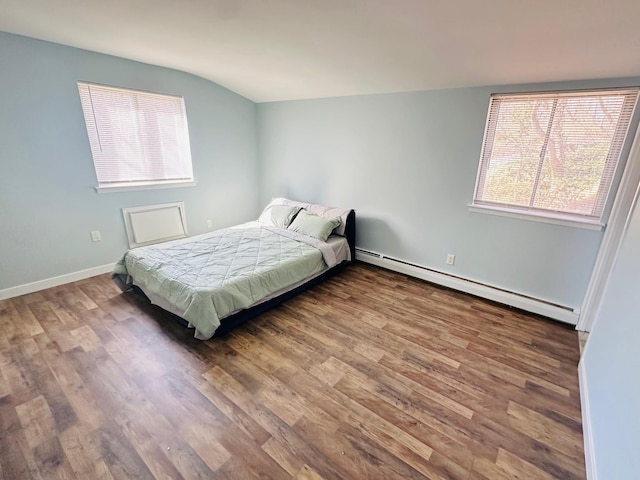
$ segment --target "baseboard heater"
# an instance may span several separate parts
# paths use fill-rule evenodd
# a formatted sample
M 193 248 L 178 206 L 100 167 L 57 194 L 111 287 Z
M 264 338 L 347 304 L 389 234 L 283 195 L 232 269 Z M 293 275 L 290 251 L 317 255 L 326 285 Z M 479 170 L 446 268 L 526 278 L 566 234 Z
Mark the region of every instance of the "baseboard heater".
M 450 288 L 500 303 L 544 316 L 573 325 L 577 324 L 579 317 L 579 311 L 573 308 L 552 303 L 544 300 L 531 297 L 439 271 L 364 249 L 356 248 L 356 260 L 371 264 Z

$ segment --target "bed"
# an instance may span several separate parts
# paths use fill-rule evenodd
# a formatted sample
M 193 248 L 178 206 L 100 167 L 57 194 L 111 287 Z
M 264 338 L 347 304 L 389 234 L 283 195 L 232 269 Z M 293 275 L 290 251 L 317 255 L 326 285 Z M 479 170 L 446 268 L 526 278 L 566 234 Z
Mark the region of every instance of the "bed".
M 145 295 L 150 301 L 177 317 L 183 324 L 195 329 L 194 337 L 205 340 L 225 332 L 339 272 L 355 258 L 355 210 L 341 209 L 277 198 L 266 206 L 258 220 L 213 232 L 154 245 L 131 249 L 125 253 L 115 267 L 113 279 L 123 291 L 135 290 Z

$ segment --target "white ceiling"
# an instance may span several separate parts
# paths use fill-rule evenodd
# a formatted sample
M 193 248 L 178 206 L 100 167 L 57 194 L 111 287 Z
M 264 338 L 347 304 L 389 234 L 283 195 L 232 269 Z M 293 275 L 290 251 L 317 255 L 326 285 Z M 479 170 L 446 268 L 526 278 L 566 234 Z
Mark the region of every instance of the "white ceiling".
M 640 76 L 640 0 L 0 0 L 0 30 L 186 71 L 209 79 L 256 102 L 473 86 L 616 77 Z

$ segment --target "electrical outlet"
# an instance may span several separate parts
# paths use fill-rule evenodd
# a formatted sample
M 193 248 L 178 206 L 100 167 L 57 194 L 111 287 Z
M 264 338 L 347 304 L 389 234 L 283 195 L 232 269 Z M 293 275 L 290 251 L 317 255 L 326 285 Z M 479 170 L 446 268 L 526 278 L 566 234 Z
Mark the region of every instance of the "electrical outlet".
M 100 231 L 96 230 L 97 231 L 91 231 L 90 233 L 91 239 L 94 243 L 95 242 L 101 241 L 101 236 Z
M 211 229 L 212 227 L 213 229 L 213 224 L 211 219 L 208 219 L 206 223 L 207 224 L 207 228 Z
M 448 254 L 446 260 L 446 264 L 449 265 L 454 265 L 455 261 L 455 255 L 451 254 Z

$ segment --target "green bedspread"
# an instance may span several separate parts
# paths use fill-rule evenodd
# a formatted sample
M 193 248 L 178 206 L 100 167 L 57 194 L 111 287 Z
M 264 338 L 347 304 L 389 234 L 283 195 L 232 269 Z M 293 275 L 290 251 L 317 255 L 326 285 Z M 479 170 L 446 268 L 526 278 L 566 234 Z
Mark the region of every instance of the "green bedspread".
M 305 242 L 290 238 L 267 227 L 254 226 L 247 227 L 234 227 L 210 233 L 160 244 L 133 249 L 124 254 L 114 270 L 114 278 L 123 290 L 128 290 L 134 284 L 141 288 L 153 302 L 181 316 L 196 328 L 196 338 L 209 339 L 220 324 L 220 319 L 242 309 L 248 308 L 275 293 L 299 282 L 327 268 L 327 264 L 320 249 Z

